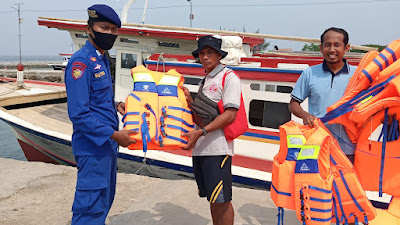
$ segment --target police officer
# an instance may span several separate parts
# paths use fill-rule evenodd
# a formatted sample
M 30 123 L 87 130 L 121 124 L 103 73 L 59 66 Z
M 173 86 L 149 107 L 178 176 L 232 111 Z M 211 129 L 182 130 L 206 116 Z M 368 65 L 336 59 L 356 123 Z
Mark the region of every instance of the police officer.
M 94 5 L 88 8 L 89 21 L 86 30 L 89 37 L 85 45 L 71 57 L 65 71 L 65 79 L 68 101 L 68 113 L 73 124 L 72 147 L 77 164 L 78 172 L 75 196 L 72 208 L 73 215 L 71 224 L 105 224 L 105 220 L 113 202 L 115 193 L 118 144 L 125 147 L 136 142 L 128 136 L 136 132 L 127 130 L 118 131 L 118 121 L 117 110 L 124 115 L 125 104 L 115 102 L 108 58 L 104 56 L 105 51 L 111 49 L 118 34 L 118 30 L 121 26 L 121 22 L 115 11 L 107 5 Z

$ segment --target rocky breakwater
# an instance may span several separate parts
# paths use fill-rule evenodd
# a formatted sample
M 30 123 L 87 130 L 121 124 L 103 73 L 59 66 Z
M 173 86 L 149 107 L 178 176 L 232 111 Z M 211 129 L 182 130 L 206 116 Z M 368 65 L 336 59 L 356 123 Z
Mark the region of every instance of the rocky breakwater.
M 24 63 L 24 79 L 33 80 L 47 81 L 54 82 L 60 82 L 60 83 L 64 82 L 64 71 L 58 70 L 54 70 L 48 64 L 53 62 L 31 62 L 27 63 Z M 0 64 L 0 77 L 13 78 L 17 77 L 17 68 L 18 63 L 12 62 L 5 62 Z

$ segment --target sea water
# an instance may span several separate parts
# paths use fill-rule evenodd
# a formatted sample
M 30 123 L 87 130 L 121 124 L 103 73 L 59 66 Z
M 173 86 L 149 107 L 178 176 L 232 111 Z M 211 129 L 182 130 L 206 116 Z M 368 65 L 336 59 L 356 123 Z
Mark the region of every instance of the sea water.
M 0 120 L 0 157 L 5 158 L 10 158 L 18 160 L 26 161 L 26 158 L 14 134 L 14 132 L 10 126 L 4 122 L 5 121 Z
M 26 161 L 26 158 L 14 134 L 14 132 L 10 126 L 4 122 L 5 121 L 0 120 L 0 157 L 5 158 L 9 158 Z M 60 61 L 60 56 L 56 55 L 54 56 L 23 56 L 22 59 L 25 62 L 54 61 Z M 5 62 L 17 62 L 20 58 L 17 56 L 0 56 L 0 63 Z

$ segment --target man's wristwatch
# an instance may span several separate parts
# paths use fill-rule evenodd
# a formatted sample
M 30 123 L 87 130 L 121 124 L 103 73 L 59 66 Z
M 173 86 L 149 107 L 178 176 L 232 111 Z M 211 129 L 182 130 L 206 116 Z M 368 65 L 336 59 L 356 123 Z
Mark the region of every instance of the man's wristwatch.
M 206 136 L 208 132 L 206 130 L 204 127 L 201 128 L 202 132 L 202 136 Z

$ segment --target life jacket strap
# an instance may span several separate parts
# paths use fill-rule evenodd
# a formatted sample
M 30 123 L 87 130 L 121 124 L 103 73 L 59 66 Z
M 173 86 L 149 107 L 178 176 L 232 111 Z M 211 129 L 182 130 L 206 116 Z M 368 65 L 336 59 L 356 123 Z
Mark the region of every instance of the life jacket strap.
M 167 115 L 167 118 L 173 119 L 177 121 L 181 122 L 188 127 L 193 128 L 194 128 L 194 125 L 189 124 L 189 123 L 182 119 L 171 115 Z
M 153 115 L 155 119 L 156 117 L 156 127 L 158 127 L 158 120 L 155 112 L 152 108 L 150 104 L 146 103 L 145 105 L 146 109 L 148 109 Z M 158 129 L 156 129 L 156 136 L 154 137 L 158 137 Z
M 131 93 L 130 96 L 134 97 L 136 100 L 140 102 L 141 101 L 140 97 L 136 95 L 133 93 Z
M 272 182 L 271 185 L 275 192 L 278 194 L 287 196 L 291 196 L 291 193 L 284 192 L 278 191 L 274 185 L 273 184 Z
M 191 111 L 184 108 L 172 106 L 168 106 L 168 109 L 172 110 L 176 110 L 185 112 L 191 114 L 193 113 Z M 165 109 L 164 110 L 165 112 Z
M 138 115 L 141 113 L 137 112 L 126 112 L 123 117 L 122 120 L 123 124 L 125 122 L 125 118 L 128 116 L 133 115 Z
M 364 224 L 368 224 L 369 223 L 368 218 L 366 214 L 364 214 Z
M 128 121 L 124 123 L 124 129 L 125 127 L 125 126 L 130 125 L 139 125 L 139 121 Z
M 282 207 L 278 207 L 278 213 L 277 215 L 278 219 L 278 223 L 276 224 L 280 225 L 284 225 L 284 209 Z
M 166 133 L 164 128 L 166 125 L 165 124 L 164 117 L 160 117 L 160 128 L 161 134 L 164 138 L 166 135 Z
M 383 193 L 383 180 L 384 166 L 385 162 L 386 148 L 388 133 L 388 108 L 386 108 L 385 111 L 384 122 L 382 131 L 383 133 L 383 139 L 381 157 L 381 163 L 379 181 L 379 197 L 382 197 Z
M 166 138 L 181 142 L 181 143 L 185 144 L 189 143 L 183 139 L 176 137 L 168 135 L 167 134 Z
M 303 188 L 301 188 L 300 191 L 301 207 L 301 213 L 300 211 L 301 218 L 302 223 L 303 221 L 303 225 L 306 225 L 306 216 L 304 210 L 304 204 L 305 206 L 304 199 Z
M 175 125 L 171 125 L 169 124 L 165 126 L 168 128 L 170 128 L 180 130 L 185 133 L 188 133 L 189 131 L 181 127 Z
M 339 170 L 339 173 L 345 187 L 348 193 L 352 199 L 354 203 L 360 212 L 365 212 L 365 211 L 358 202 L 353 193 L 352 193 L 350 188 L 347 182 L 343 173 L 343 171 Z M 337 164 L 337 163 L 331 155 L 330 157 L 332 164 L 336 166 Z M 342 202 L 341 201 L 339 192 L 335 190 L 335 191 L 338 197 L 339 202 L 340 206 Z M 335 188 L 335 186 L 337 187 L 335 180 L 333 183 Z
M 149 132 L 149 129 L 146 118 L 146 113 L 143 113 L 142 116 L 142 121 L 143 121 L 141 125 L 142 140 L 143 148 L 143 152 L 147 152 L 147 142 L 150 142 L 151 140 Z
M 349 112 L 352 111 L 354 106 L 363 100 L 370 97 L 370 96 L 374 96 L 379 93 L 386 87 L 388 83 L 396 77 L 396 75 L 392 75 L 387 79 L 385 81 L 378 84 L 369 88 L 369 89 L 362 91 L 355 96 L 347 102 L 329 112 L 323 117 L 321 119 L 322 122 L 325 123 L 336 118 Z

